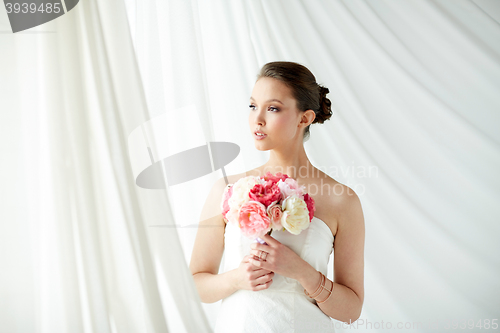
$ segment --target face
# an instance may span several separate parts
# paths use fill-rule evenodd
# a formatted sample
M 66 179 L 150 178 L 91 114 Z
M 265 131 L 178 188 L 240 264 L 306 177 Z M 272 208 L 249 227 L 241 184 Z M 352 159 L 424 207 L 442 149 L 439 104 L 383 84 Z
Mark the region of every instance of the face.
M 303 132 L 304 128 L 314 119 L 314 111 L 310 110 L 313 115 L 311 120 L 311 112 L 302 112 L 297 109 L 296 102 L 292 95 L 290 88 L 286 86 L 283 82 L 273 78 L 264 77 L 260 79 L 255 83 L 250 100 L 249 119 L 249 123 L 250 131 L 257 149 L 262 151 L 279 148 L 285 148 L 290 145 L 298 143 L 302 144 Z M 266 134 L 264 137 L 259 137 L 254 133 L 258 130 Z

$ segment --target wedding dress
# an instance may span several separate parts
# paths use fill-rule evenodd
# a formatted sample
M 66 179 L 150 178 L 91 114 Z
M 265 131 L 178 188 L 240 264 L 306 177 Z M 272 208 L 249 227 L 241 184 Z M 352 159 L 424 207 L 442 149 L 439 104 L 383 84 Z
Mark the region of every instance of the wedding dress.
M 315 301 L 304 294 L 304 289 L 298 281 L 275 273 L 273 280 L 268 289 L 258 291 L 244 290 L 239 290 L 222 300 L 215 326 L 214 333 L 276 333 L 335 332 L 333 320 L 320 309 Z M 327 268 L 329 257 L 333 250 L 334 237 L 329 227 L 319 218 L 313 217 L 309 226 L 298 235 L 294 235 L 286 231 L 273 231 L 271 236 L 290 248 L 317 270 L 327 276 Z M 252 240 L 243 235 L 237 225 L 228 222 L 225 229 L 225 249 L 224 272 L 238 268 L 243 258 L 250 253 Z

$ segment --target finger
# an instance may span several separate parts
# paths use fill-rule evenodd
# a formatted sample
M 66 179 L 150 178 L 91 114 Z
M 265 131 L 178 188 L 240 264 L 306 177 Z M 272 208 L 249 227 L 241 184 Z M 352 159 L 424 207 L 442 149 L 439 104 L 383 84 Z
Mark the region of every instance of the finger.
M 271 272 L 273 272 L 271 270 L 259 267 L 255 265 L 254 266 L 252 262 L 251 264 L 250 262 L 252 271 L 257 272 L 262 272 L 264 274 Z
M 266 234 L 265 234 L 261 237 L 267 244 L 268 242 L 268 246 L 274 247 L 275 246 L 281 244 L 280 242 L 270 235 Z
M 255 276 L 260 276 L 263 275 L 259 273 L 262 272 L 267 272 L 267 271 L 263 269 L 256 266 L 252 266 L 252 271 L 256 273 L 254 274 L 258 274 Z
M 273 281 L 271 278 L 270 280 L 263 284 L 260 284 L 255 287 L 256 291 L 261 290 L 269 288 L 270 284 L 271 285 Z
M 252 258 L 250 259 L 249 259 L 252 264 L 260 268 L 267 269 L 266 266 L 266 265 L 264 261 L 256 260 Z
M 271 279 L 272 279 L 274 275 L 273 273 L 268 273 L 270 274 L 265 274 L 261 276 L 256 279 L 257 284 L 263 284 L 267 282 Z
M 262 252 L 261 250 L 250 250 L 250 254 L 254 256 L 251 257 L 258 259 Z
M 270 279 L 268 278 L 273 278 L 275 274 L 274 272 L 265 270 L 263 272 L 265 273 L 260 276 L 263 277 Z

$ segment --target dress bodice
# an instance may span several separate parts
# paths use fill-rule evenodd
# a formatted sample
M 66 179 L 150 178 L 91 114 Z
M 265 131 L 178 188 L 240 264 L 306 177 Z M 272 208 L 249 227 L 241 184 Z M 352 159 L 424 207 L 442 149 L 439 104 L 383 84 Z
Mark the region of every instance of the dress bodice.
M 271 234 L 271 236 L 294 251 L 300 257 L 327 277 L 327 271 L 328 261 L 333 249 L 334 237 L 329 227 L 319 218 L 313 217 L 308 228 L 302 231 L 299 235 L 295 235 L 285 230 L 274 230 Z M 250 245 L 255 241 L 244 236 L 236 224 L 229 222 L 227 223 L 224 238 L 225 249 L 224 272 L 237 268 L 245 256 L 249 254 L 251 249 Z M 287 292 L 295 292 L 304 295 L 304 289 L 297 280 L 277 274 L 273 278 L 273 282 L 268 289 L 271 290 Z M 308 298 L 314 304 L 316 300 Z
M 257 291 L 246 290 L 240 289 L 222 300 L 214 331 L 216 333 L 273 333 L 277 332 L 294 333 L 330 333 L 335 332 L 333 320 L 320 309 L 315 300 L 305 295 L 303 286 L 296 280 L 276 273 L 269 288 Z M 285 230 L 273 231 L 271 236 L 291 249 L 304 260 L 326 276 L 329 258 L 333 250 L 334 237 L 329 227 L 319 218 L 313 217 L 309 226 L 298 235 L 294 235 Z M 251 249 L 250 244 L 255 241 L 244 236 L 237 225 L 228 222 L 225 229 L 224 240 L 224 256 L 223 273 L 238 268 L 244 257 L 250 253 Z

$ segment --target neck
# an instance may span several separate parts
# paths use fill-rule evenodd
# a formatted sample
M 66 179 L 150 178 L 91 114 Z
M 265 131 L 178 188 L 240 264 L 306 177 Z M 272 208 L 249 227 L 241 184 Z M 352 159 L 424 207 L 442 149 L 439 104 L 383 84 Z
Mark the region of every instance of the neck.
M 312 165 L 309 160 L 305 151 L 303 144 L 301 144 L 295 149 L 291 149 L 289 148 L 281 150 L 274 149 L 270 151 L 270 157 L 267 163 L 263 166 L 265 174 L 268 171 L 274 174 L 280 172 L 296 179 L 307 178 L 312 171 Z

